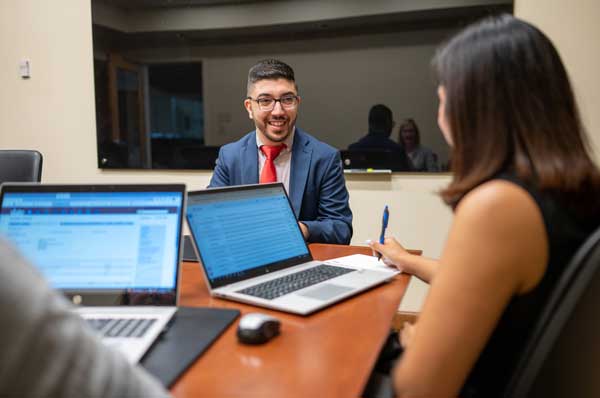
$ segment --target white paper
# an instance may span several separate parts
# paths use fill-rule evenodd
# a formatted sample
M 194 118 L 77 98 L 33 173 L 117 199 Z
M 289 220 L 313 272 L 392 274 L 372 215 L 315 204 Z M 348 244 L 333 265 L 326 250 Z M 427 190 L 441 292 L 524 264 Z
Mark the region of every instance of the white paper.
M 398 274 L 400 272 L 397 268 L 388 266 L 384 264 L 383 260 L 378 260 L 377 257 L 360 254 L 351 255 L 332 259 L 323 262 L 332 265 L 344 266 L 344 265 L 352 267 L 367 269 L 371 269 L 381 271 L 386 271 Z

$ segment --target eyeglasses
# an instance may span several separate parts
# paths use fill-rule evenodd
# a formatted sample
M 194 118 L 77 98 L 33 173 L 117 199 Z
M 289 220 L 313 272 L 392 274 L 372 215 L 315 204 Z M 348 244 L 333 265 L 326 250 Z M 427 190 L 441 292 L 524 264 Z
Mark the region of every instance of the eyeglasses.
M 276 102 L 279 102 L 284 109 L 293 109 L 297 106 L 299 97 L 295 95 L 285 95 L 277 99 L 269 97 L 263 97 L 256 99 L 249 97 L 247 99 L 257 102 L 260 110 L 267 111 L 273 111 Z

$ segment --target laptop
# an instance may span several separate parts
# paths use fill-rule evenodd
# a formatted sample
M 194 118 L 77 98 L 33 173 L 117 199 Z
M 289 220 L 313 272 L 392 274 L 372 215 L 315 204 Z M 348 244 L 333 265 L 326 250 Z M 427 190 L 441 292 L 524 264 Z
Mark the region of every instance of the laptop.
M 138 362 L 167 325 L 175 313 L 178 297 L 181 229 L 185 200 L 185 185 L 65 185 L 3 184 L 0 193 L 0 233 L 10 241 L 34 264 L 53 287 L 60 290 L 76 305 L 76 310 L 101 337 L 104 343 L 123 352 L 131 363 Z
M 393 278 L 398 273 L 393 271 L 363 269 L 357 266 L 336 266 L 314 261 L 305 242 L 282 183 L 227 187 L 189 192 L 186 217 L 194 243 L 211 295 L 288 312 L 306 315 Z

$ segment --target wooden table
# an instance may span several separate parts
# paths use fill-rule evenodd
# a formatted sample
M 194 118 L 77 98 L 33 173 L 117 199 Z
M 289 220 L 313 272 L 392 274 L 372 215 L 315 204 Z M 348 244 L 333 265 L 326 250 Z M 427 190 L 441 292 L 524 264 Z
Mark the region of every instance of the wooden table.
M 239 319 L 190 367 L 171 389 L 172 394 L 177 397 L 341 397 L 358 397 L 362 392 L 381 348 L 389 332 L 391 322 L 406 289 L 410 277 L 404 274 L 387 283 L 308 316 L 300 316 L 210 297 L 199 264 L 194 262 L 184 262 L 182 266 L 180 302 L 181 306 L 202 306 L 239 309 L 242 313 L 257 312 L 272 314 L 282 321 L 281 334 L 265 345 L 249 346 L 238 343 L 235 333 Z M 313 244 L 309 246 L 314 258 L 321 260 L 357 253 L 372 254 L 368 247 Z

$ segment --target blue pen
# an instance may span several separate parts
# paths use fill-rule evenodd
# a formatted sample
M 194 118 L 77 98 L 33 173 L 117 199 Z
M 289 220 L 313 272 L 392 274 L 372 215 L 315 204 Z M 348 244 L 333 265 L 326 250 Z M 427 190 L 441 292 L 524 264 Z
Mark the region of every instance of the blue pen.
M 385 237 L 385 232 L 388 225 L 389 213 L 388 206 L 386 205 L 383 212 L 382 225 L 379 242 L 383 245 Z M 381 253 L 378 253 L 378 260 L 382 259 L 381 258 Z

